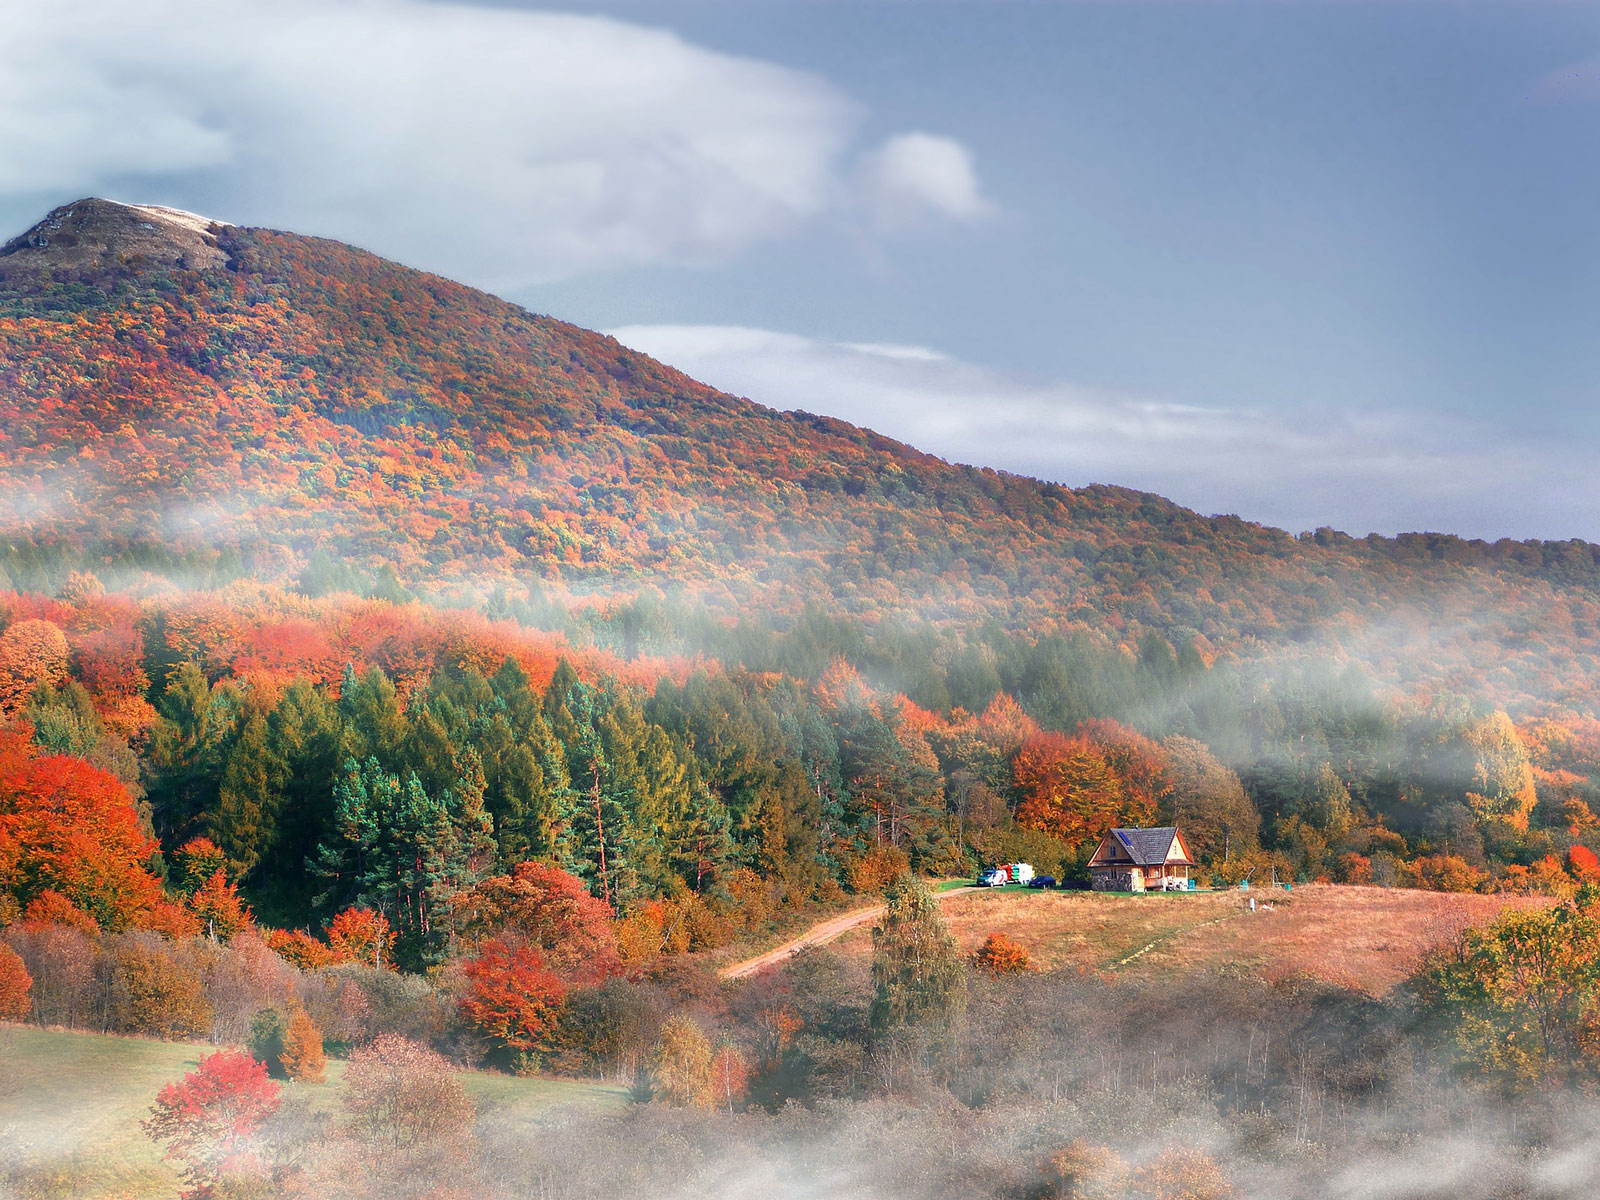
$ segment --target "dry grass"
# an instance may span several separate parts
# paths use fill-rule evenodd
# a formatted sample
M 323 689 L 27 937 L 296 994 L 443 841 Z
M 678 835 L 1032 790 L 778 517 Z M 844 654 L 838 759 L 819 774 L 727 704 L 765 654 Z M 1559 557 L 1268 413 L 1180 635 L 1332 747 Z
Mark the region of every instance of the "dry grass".
M 1249 913 L 1247 894 L 1236 892 L 1118 896 L 1078 892 L 978 892 L 946 901 L 942 909 L 962 950 L 973 952 L 992 931 L 1004 931 L 1026 946 L 1036 966 L 1140 973 L 1190 967 L 1233 967 L 1254 970 L 1271 979 L 1303 974 L 1382 996 L 1410 974 L 1426 951 L 1457 936 L 1466 927 L 1491 921 L 1504 907 L 1543 904 L 1541 899 L 1313 884 L 1285 892 L 1255 892 L 1259 911 Z M 870 936 L 864 928 L 838 943 L 842 952 L 863 955 L 870 951 Z

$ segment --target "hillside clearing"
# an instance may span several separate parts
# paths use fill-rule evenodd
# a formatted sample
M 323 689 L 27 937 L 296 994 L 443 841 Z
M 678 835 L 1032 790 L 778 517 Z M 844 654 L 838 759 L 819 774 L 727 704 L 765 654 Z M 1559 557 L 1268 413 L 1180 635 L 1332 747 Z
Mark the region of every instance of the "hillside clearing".
M 0 1025 L 0 1184 L 21 1168 L 29 1179 L 21 1196 L 103 1196 L 162 1197 L 174 1194 L 178 1180 L 138 1126 L 160 1088 L 195 1067 L 215 1046 L 37 1029 L 30 1026 Z M 464 1072 L 462 1080 L 483 1114 L 493 1113 L 498 1122 L 535 1125 L 558 1110 L 572 1106 L 620 1111 L 626 1101 L 622 1090 L 573 1081 Z M 328 1083 L 312 1090 L 330 1105 L 337 1099 L 345 1063 L 330 1059 Z
M 1548 904 L 1547 899 L 1333 885 L 1309 885 L 1291 891 L 1256 891 L 1258 912 L 1248 911 L 1248 894 L 1235 891 L 1130 896 L 1072 892 L 976 892 L 953 897 L 942 908 L 962 951 L 974 952 L 991 932 L 1003 930 L 1024 944 L 1037 967 L 1147 973 L 1191 967 L 1247 969 L 1274 978 L 1303 974 L 1382 996 L 1409 975 L 1426 951 L 1457 936 L 1463 929 L 1492 920 L 1503 908 Z M 852 955 L 871 952 L 866 930 L 854 930 L 841 939 L 841 950 Z

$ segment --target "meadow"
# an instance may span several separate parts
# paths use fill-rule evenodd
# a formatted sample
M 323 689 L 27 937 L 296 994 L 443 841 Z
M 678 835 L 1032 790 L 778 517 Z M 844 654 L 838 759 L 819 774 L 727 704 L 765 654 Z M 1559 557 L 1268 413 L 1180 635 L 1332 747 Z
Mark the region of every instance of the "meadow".
M 1382 997 L 1412 973 L 1428 950 L 1454 940 L 1466 927 L 1487 923 L 1505 908 L 1548 904 L 1547 898 L 1437 892 L 1325 884 L 1268 890 L 1132 895 L 1037 891 L 1015 888 L 976 891 L 945 899 L 940 908 L 961 950 L 971 953 L 993 932 L 1007 932 L 1027 949 L 1035 967 L 1150 975 L 1193 967 L 1246 972 L 1274 980 L 1301 975 Z M 848 933 L 837 945 L 846 954 L 866 957 L 872 952 L 869 927 Z M 1249 911 L 1249 897 L 1257 900 L 1257 910 Z
M 116 1197 L 121 1200 L 175 1196 L 180 1180 L 138 1125 L 161 1088 L 197 1067 L 201 1057 L 218 1049 L 213 1045 L 41 1029 L 22 1025 L 0 1025 L 0 1159 L 17 1178 L 0 1181 L 0 1195 L 26 1197 Z M 492 1115 L 502 1130 L 531 1130 L 558 1112 L 604 1113 L 623 1110 L 627 1098 L 622 1090 L 586 1082 L 463 1071 L 460 1077 L 482 1116 Z M 285 1084 L 285 1089 L 309 1093 L 318 1110 L 334 1114 L 340 1107 L 344 1061 L 330 1060 L 325 1085 Z

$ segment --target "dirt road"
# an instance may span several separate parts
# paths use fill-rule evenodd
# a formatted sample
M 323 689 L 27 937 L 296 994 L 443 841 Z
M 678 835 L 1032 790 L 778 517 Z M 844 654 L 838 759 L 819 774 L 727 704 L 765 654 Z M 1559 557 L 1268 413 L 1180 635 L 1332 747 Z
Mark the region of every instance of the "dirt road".
M 820 922 L 798 936 L 759 956 L 729 965 L 720 970 L 719 974 L 722 979 L 735 979 L 747 977 L 779 963 L 803 948 L 825 944 L 862 925 L 875 920 L 886 910 L 882 904 L 849 912 Z M 940 901 L 952 896 L 960 895 L 981 889 L 969 886 L 935 893 L 935 898 Z

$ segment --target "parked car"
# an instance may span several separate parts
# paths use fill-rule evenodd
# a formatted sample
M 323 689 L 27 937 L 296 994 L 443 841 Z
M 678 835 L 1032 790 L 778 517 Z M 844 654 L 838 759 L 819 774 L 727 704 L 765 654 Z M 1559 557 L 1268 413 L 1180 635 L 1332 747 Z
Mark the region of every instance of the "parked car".
M 1030 878 L 1025 885 L 1030 888 L 1052 890 L 1058 886 L 1056 877 L 1048 875 L 1040 875 Z
M 1004 868 L 994 868 L 981 872 L 977 880 L 977 886 L 994 887 L 1005 886 L 1009 881 L 1009 874 Z

